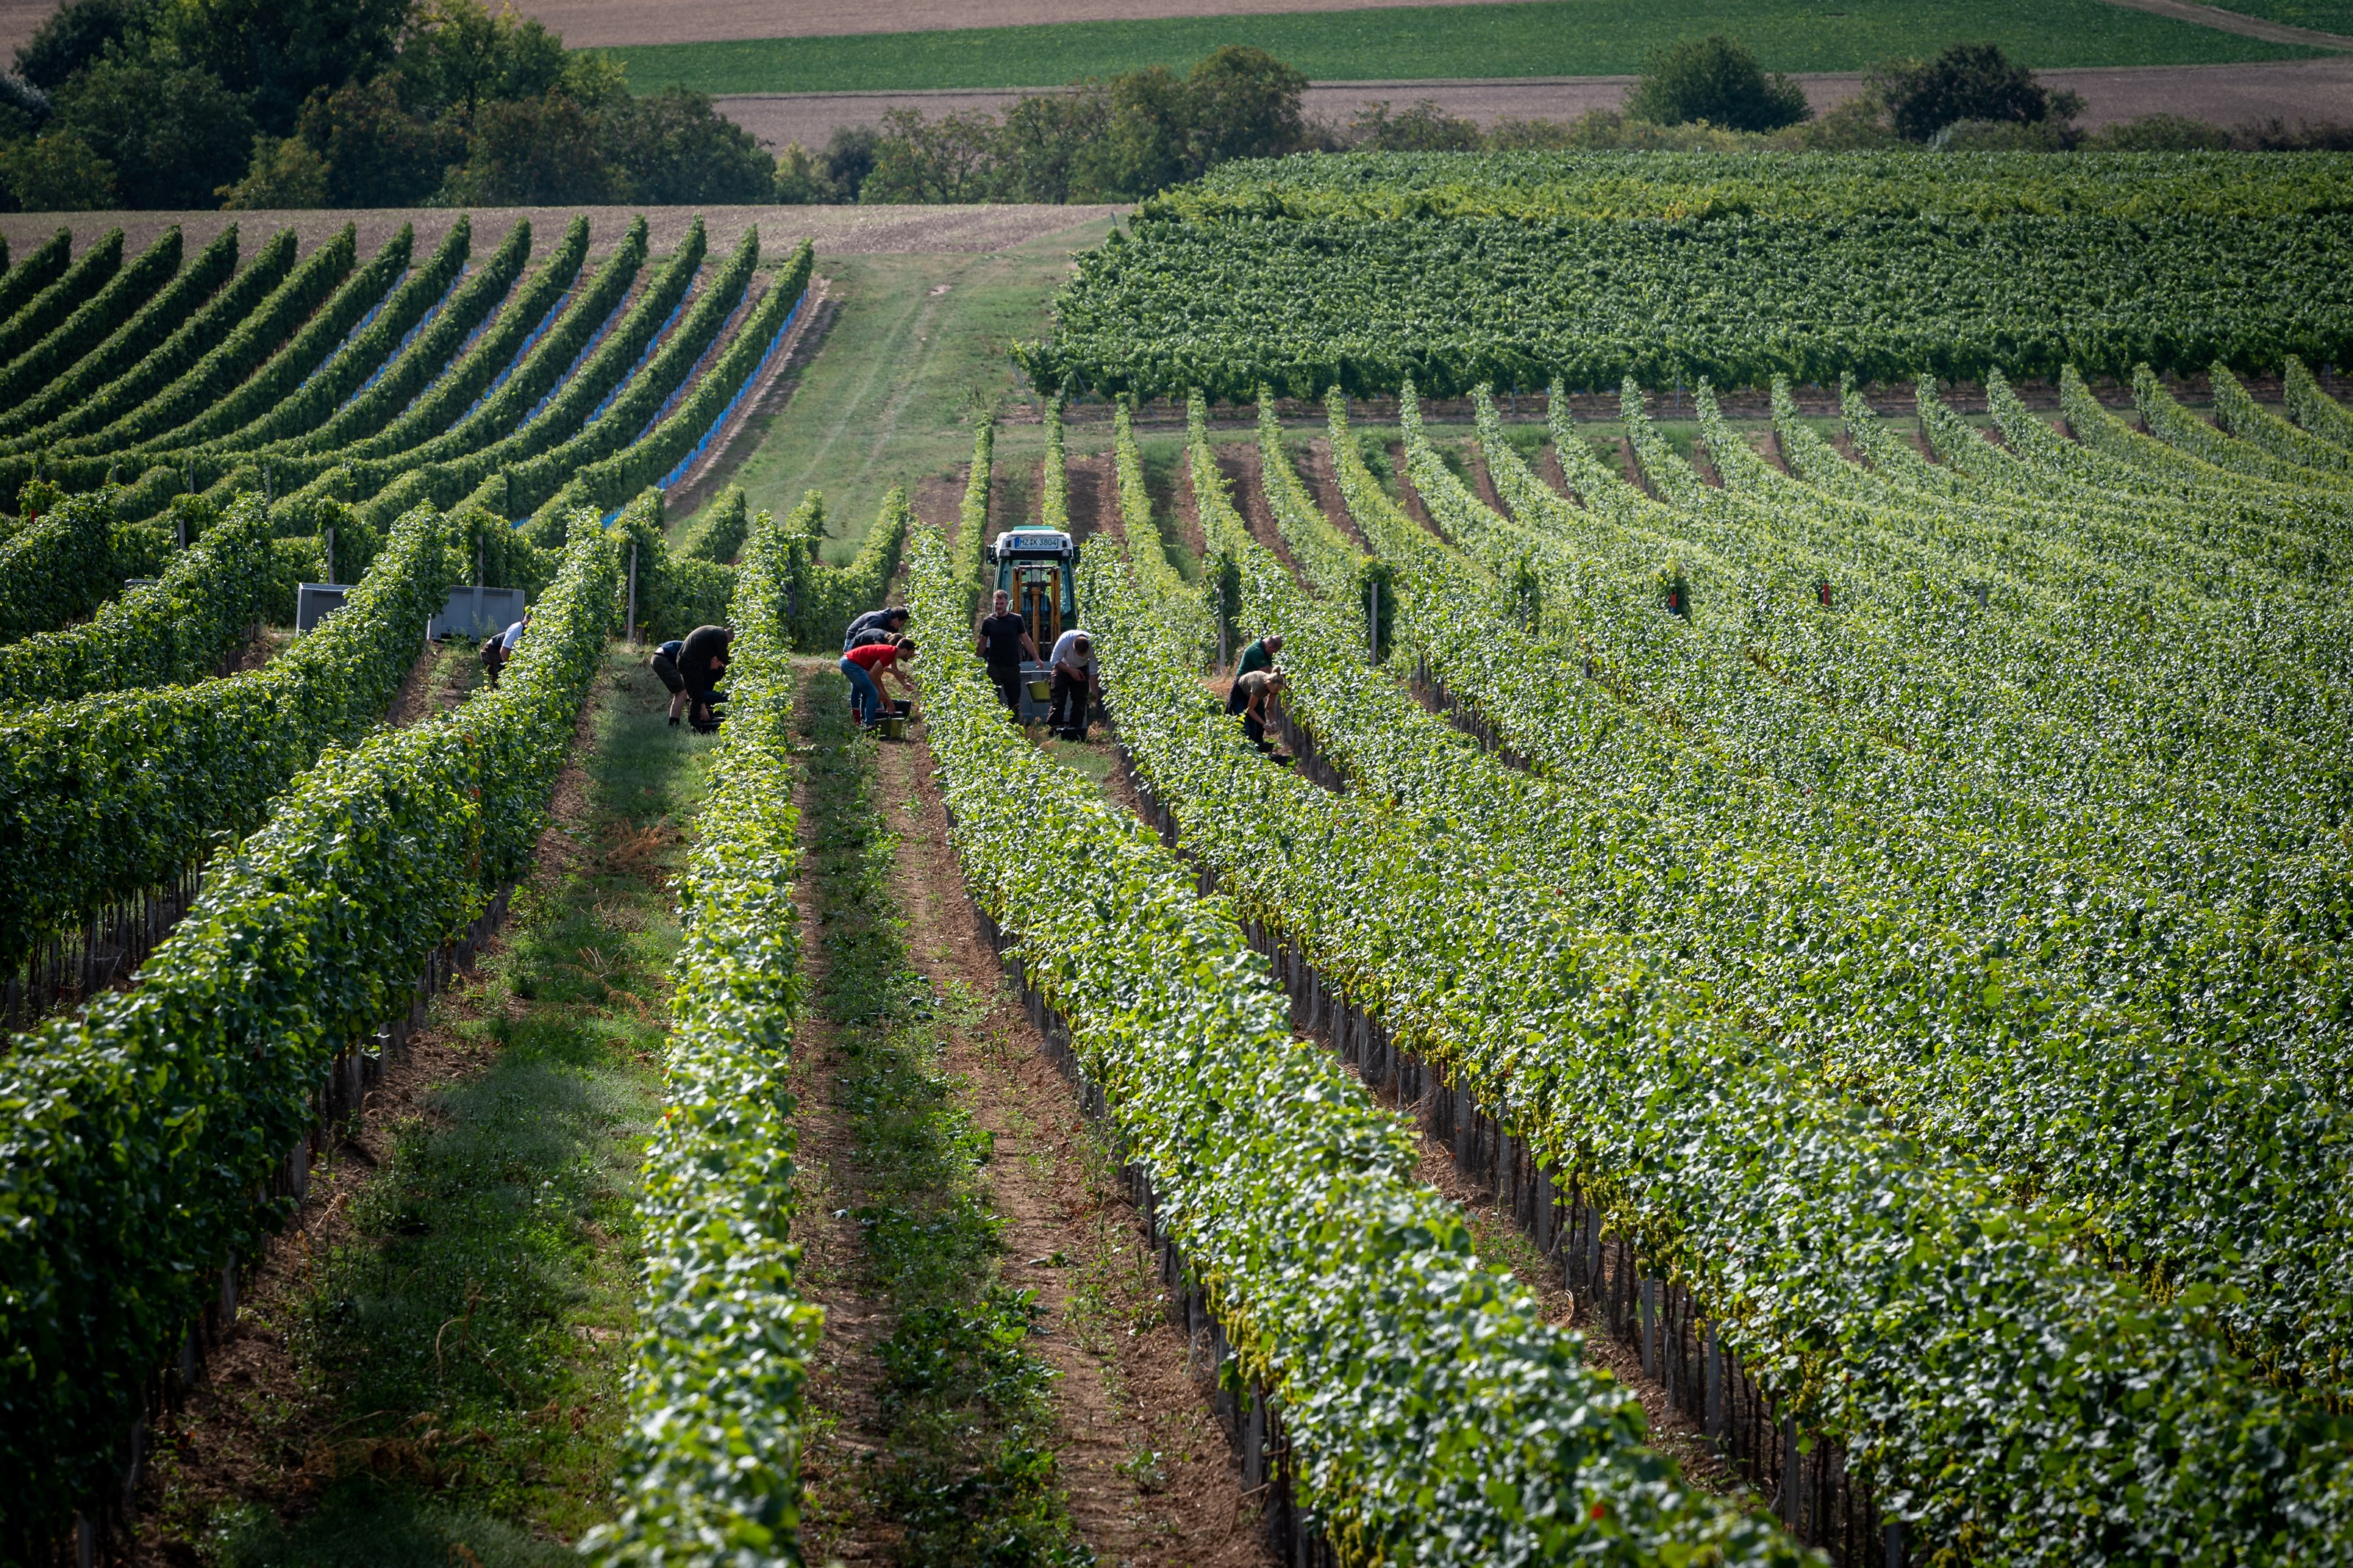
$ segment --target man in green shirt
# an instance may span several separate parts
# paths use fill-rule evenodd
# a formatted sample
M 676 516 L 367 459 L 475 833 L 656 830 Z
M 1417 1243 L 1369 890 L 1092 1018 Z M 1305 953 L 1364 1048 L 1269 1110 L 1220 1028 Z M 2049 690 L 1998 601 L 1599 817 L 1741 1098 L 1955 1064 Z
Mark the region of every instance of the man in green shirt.
M 1271 668 L 1282 644 L 1280 635 L 1270 634 L 1254 640 L 1243 649 L 1235 669 L 1236 678 Z

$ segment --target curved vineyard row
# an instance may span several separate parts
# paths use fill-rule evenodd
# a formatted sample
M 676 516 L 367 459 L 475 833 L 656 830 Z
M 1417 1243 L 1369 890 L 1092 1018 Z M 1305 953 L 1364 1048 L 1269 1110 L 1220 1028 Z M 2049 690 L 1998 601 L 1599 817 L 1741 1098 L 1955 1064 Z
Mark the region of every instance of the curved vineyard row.
M 143 967 L 135 986 L 18 1039 L 0 1068 L 0 1093 L 21 1110 L 0 1140 L 11 1220 L 0 1249 L 0 1308 L 11 1352 L 0 1368 L 0 1455 L 23 1484 L 0 1501 L 0 1530 L 21 1544 L 58 1528 L 75 1501 L 121 1490 L 116 1475 L 153 1370 L 171 1361 L 237 1265 L 289 1210 L 328 1072 L 406 1008 L 419 968 L 526 867 L 580 704 L 611 630 L 622 564 L 610 537 L 583 526 L 502 682 L 438 720 L 379 734 L 301 775 L 259 830 L 214 865 L 191 915 Z M 423 512 L 404 520 L 391 552 L 438 563 L 444 523 Z
M 1461 1215 L 1411 1176 L 1414 1154 L 1403 1133 L 1324 1052 L 1293 1037 L 1281 994 L 1222 904 L 1197 897 L 1192 872 L 1007 727 L 965 637 L 965 599 L 937 535 L 920 531 L 911 550 L 919 640 L 938 653 L 925 683 L 956 847 L 976 899 L 1019 955 L 1022 979 L 1066 1025 L 1071 1048 L 1159 1216 L 1155 1236 L 1180 1249 L 1230 1338 L 1237 1376 L 1263 1387 L 1287 1429 L 1307 1502 L 1347 1556 L 1440 1563 L 1548 1560 L 1609 1546 L 1641 1557 L 1677 1550 L 1731 1563 L 1795 1561 L 1795 1552 L 1768 1526 L 1683 1486 L 1666 1465 L 1637 1446 L 1642 1425 L 1629 1395 L 1579 1363 L 1569 1338 L 1540 1323 L 1526 1289 L 1477 1260 Z M 1098 553 L 1084 567 L 1091 616 L 1124 637 L 1147 618 Z M 1166 656 L 1189 678 L 1195 654 L 1170 645 Z M 1229 752 L 1219 767 L 1255 767 Z
M 1644 747 L 1567 749 L 1558 738 L 1602 731 L 1588 714 L 1612 700 L 1578 674 L 1571 651 L 1522 644 L 1500 616 L 1472 608 L 1506 598 L 1382 503 L 1372 479 L 1342 450 L 1337 464 L 1359 523 L 1396 558 L 1402 643 L 1504 745 L 1543 768 L 1542 783 L 1480 782 L 1482 769 L 1418 770 L 1373 746 L 1384 727 L 1367 718 L 1316 723 L 1317 743 L 1366 786 L 1445 813 L 1504 854 L 1551 877 L 1557 899 L 1597 927 L 1639 934 L 1668 973 L 1704 954 L 1695 978 L 1822 1076 L 1909 1120 L 2005 1178 L 2023 1203 L 2062 1202 L 2102 1217 L 2107 1246 L 2157 1280 L 2210 1279 L 2239 1299 L 2221 1315 L 2266 1361 L 2333 1384 L 2349 1341 L 2334 1306 L 2348 1271 L 2327 1176 L 2338 1133 L 2323 1088 L 2342 1051 L 2334 1027 L 2313 1024 L 2343 1010 L 2334 953 L 2279 943 L 2177 899 L 2172 907 L 2091 864 L 2022 856 L 1993 836 L 1949 839 L 1936 814 L 1908 819 L 1887 799 L 1809 818 L 1809 802 L 1719 770 L 1662 726 Z M 2144 1173 L 2130 1157 L 2137 1140 L 2162 1127 L 2200 1153 Z M 2249 1200 L 2283 1160 L 2302 1169 L 2301 1192 Z M 1522 677 L 1503 692 L 1480 674 L 1506 645 Z M 2248 1070 L 2248 1053 L 2309 1067 Z M 1460 496 L 1432 511 L 1458 517 L 1476 503 Z M 2048 908 L 2051 889 L 2070 889 L 2064 919 Z M 1909 860 L 1887 860 L 1883 845 L 1905 846 Z M 1989 875 L 2008 856 L 2007 885 Z
M 1565 900 L 1537 849 L 1546 831 L 1504 776 L 1491 799 L 1449 794 L 1480 765 L 1362 662 L 1360 630 L 1310 609 L 1245 536 L 1196 448 L 1196 493 L 1216 547 L 1245 560 L 1245 604 L 1255 624 L 1285 631 L 1304 712 L 1372 715 L 1333 734 L 1331 745 L 1389 750 L 1394 764 L 1338 797 L 1253 762 L 1175 658 L 1153 655 L 1149 624 L 1116 612 L 1098 621 L 1123 740 L 1196 856 L 1213 866 L 1240 906 L 1420 1055 L 1632 1239 L 1650 1268 L 1690 1288 L 1714 1331 L 1800 1421 L 1846 1446 L 1848 1473 L 1865 1477 L 1933 1546 L 1967 1538 L 1999 1554 L 2053 1559 L 2118 1547 L 2090 1518 L 2124 1473 L 2162 1478 L 2137 1513 L 2135 1540 L 2211 1544 L 2206 1500 L 2228 1495 L 2242 1550 L 2306 1518 L 2306 1503 L 2335 1493 L 2346 1463 L 2325 1405 L 2284 1394 L 2228 1352 L 2200 1297 L 2162 1307 L 2089 1264 L 2064 1224 L 2009 1202 L 1972 1170 L 1810 1079 L 1773 1045 L 1751 1037 L 1707 980 L 1682 978 L 1642 933 L 1614 935 Z M 2292 1479 L 2262 1480 L 2201 1438 L 2259 1407 L 2274 1431 L 2297 1431 Z M 1607 862 L 1610 876 L 1645 878 L 1671 907 L 1684 869 L 1653 856 Z M 1999 1407 L 2010 1430 L 2037 1436 L 2003 1457 L 1979 1445 L 1968 1410 Z M 2130 1388 L 2164 1389 L 2191 1403 L 2137 1407 Z M 1117 587 L 1091 582 L 1090 606 L 1117 610 Z M 1493 668 L 1495 627 L 1473 627 Z M 2055 1349 L 2069 1343 L 2101 1347 L 2080 1363 Z M 1580 833 L 1556 834 L 1563 854 L 1577 853 Z M 2021 1511 L 2022 1488 L 2045 1502 Z
M 753 234 L 705 281 L 701 223 L 645 290 L 631 295 L 646 255 L 641 219 L 584 292 L 571 289 L 586 251 L 586 224 L 575 220 L 548 262 L 524 281 L 531 233 L 519 223 L 480 271 L 466 276 L 470 230 L 462 219 L 423 267 L 409 267 L 407 231 L 360 267 L 344 235 L 294 268 L 291 234 L 283 235 L 147 358 L 55 419 L 15 437 L 16 455 L 0 459 L 0 481 L 19 484 L 36 474 L 71 491 L 129 481 L 113 504 L 126 521 L 153 517 L 190 489 L 221 500 L 243 489 L 265 491 L 280 533 L 318 534 L 340 525 L 337 567 L 364 567 L 392 519 L 421 500 L 449 508 L 470 498 L 508 517 L 541 510 L 540 542 L 577 494 L 611 509 L 647 483 L 673 483 L 733 408 L 793 320 L 810 269 L 806 245 L 753 309 L 740 309 L 760 255 Z M 585 483 L 563 496 L 564 483 L 585 468 Z M 132 334 L 140 311 L 114 335 Z

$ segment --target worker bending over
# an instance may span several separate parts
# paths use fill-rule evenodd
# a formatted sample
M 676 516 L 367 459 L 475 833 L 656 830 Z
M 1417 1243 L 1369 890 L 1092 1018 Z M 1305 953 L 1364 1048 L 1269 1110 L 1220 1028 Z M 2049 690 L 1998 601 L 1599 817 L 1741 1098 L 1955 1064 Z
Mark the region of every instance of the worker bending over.
M 1265 738 L 1266 726 L 1272 721 L 1274 701 L 1287 687 L 1287 677 L 1278 668 L 1270 668 L 1253 670 L 1238 678 L 1229 693 L 1226 710 L 1229 715 L 1240 714 L 1246 737 L 1262 752 L 1271 752 L 1272 747 Z
M 983 659 L 987 675 L 1008 710 L 1018 721 L 1020 714 L 1019 694 L 1023 660 L 1039 661 L 1039 656 L 1024 617 L 1009 609 L 1009 595 L 1002 589 L 994 592 L 990 614 L 977 624 L 974 651 Z
M 677 663 L 685 685 L 690 725 L 697 733 L 715 732 L 720 721 L 714 707 L 721 699 L 716 689 L 729 664 L 733 629 L 716 625 L 695 627 L 681 644 Z
M 851 622 L 845 634 L 842 651 L 846 654 L 855 647 L 892 639 L 903 634 L 910 616 L 910 610 L 904 606 L 891 606 L 861 614 Z
M 916 689 L 902 666 L 915 656 L 917 645 L 912 637 L 901 637 L 890 641 L 860 644 L 843 656 L 839 666 L 852 687 L 853 705 L 861 726 L 871 728 L 879 723 L 885 705 L 881 680 L 887 678 L 897 682 L 912 700 Z
M 486 640 L 480 651 L 488 686 L 494 689 L 498 687 L 502 668 L 512 659 L 515 650 L 529 626 L 530 611 L 526 608 L 519 619 L 501 633 Z
M 670 695 L 668 723 L 675 728 L 689 704 L 687 686 L 678 661 L 685 646 L 681 638 L 662 642 L 655 650 L 648 662 Z
M 1053 646 L 1051 702 L 1049 717 L 1049 727 L 1073 741 L 1085 741 L 1092 700 L 1099 692 L 1099 673 L 1090 635 L 1075 628 L 1063 634 Z

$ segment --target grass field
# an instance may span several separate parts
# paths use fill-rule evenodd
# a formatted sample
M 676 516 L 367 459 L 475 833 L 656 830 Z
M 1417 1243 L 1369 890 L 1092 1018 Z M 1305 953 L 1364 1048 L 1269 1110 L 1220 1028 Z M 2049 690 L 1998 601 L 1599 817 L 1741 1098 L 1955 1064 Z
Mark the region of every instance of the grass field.
M 2215 63 L 2301 58 L 2322 51 L 2253 39 L 2094 0 L 1838 0 L 1834 6 L 1793 0 L 1752 0 L 1729 22 L 1722 0 L 1558 0 L 1544 3 L 1125 21 L 667 45 L 617 49 L 640 92 L 676 84 L 714 93 L 1046 87 L 1158 63 L 1184 66 L 1224 44 L 1257 44 L 1318 81 L 1607 75 L 1639 71 L 1651 48 L 1679 37 L 1730 29 L 1772 69 L 1789 71 L 1851 71 L 1889 56 L 1928 52 L 1948 41 L 1990 39 L 2035 68 Z M 2353 11 L 2353 0 L 2240 0 L 2239 8 L 2268 15 L 2298 5 L 2317 12 Z
M 846 561 L 892 484 L 954 473 L 970 458 L 974 400 L 1005 398 L 1016 384 L 1007 345 L 1038 333 L 1072 253 L 1102 240 L 1110 222 L 1100 217 L 1024 245 L 989 253 L 821 257 L 819 264 L 840 310 L 789 405 L 758 434 L 759 445 L 737 476 L 754 506 L 787 512 L 810 488 L 825 494 L 833 557 Z M 1032 463 L 1043 439 L 1037 425 L 1016 425 L 999 437 L 999 465 Z
M 2353 0 L 2203 0 L 2220 8 L 2274 22 L 2353 37 Z

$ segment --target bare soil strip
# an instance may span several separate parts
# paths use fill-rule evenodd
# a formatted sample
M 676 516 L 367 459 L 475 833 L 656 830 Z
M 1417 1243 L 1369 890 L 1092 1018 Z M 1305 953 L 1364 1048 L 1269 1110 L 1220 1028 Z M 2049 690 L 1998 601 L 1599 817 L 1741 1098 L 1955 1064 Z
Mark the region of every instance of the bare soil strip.
M 965 1080 L 977 1119 L 995 1135 L 994 1194 L 1008 1226 L 1007 1278 L 1038 1292 L 1048 1332 L 1036 1348 L 1062 1373 L 1055 1396 L 1060 1423 L 1059 1457 L 1073 1517 L 1103 1563 L 1234 1565 L 1269 1562 L 1228 1440 L 1209 1413 L 1210 1370 L 1169 1324 L 1166 1301 L 1137 1214 L 1127 1202 L 1115 1158 L 1088 1126 L 975 925 L 946 826 L 928 745 L 919 741 L 883 749 L 884 799 L 904 820 L 896 876 L 910 953 L 917 967 L 942 990 L 975 1000 L 976 1021 L 955 1031 L 949 1061 Z
M 1110 526 L 1119 510 L 1115 458 L 1111 453 L 1092 457 L 1071 457 L 1067 463 L 1067 506 L 1074 542 L 1082 542 Z
M 1366 548 L 1362 534 L 1348 511 L 1338 486 L 1328 435 L 1312 439 L 1298 467 L 1304 484 L 1329 522 L 1359 549 Z
M 963 499 L 968 479 L 968 462 L 951 475 L 928 475 L 916 481 L 912 500 L 916 515 L 923 522 L 941 531 L 952 548 L 961 550 L 961 514 Z
M 1225 1436 L 1208 1413 L 1208 1366 L 1190 1363 L 1113 1157 L 1085 1123 L 973 921 L 923 742 L 882 746 L 873 799 L 893 836 L 888 915 L 901 920 L 906 961 L 942 1004 L 934 1016 L 955 1102 L 987 1141 L 987 1195 L 1002 1226 L 1001 1284 L 1034 1293 L 1037 1316 L 1024 1350 L 1051 1366 L 1056 1475 L 1077 1531 L 1102 1563 L 1241 1568 L 1268 1561 Z M 879 1394 L 878 1351 L 898 1325 L 877 1292 L 860 1216 L 871 1218 L 849 1116 L 837 1100 L 854 1033 L 813 1007 L 796 1041 L 804 1205 L 795 1233 L 805 1250 L 800 1287 L 828 1312 L 812 1384 L 806 1550 L 812 1563 L 904 1562 L 912 1544 L 879 1504 L 873 1478 L 899 1457 Z M 816 996 L 839 958 L 826 947 L 856 936 L 806 900 L 803 956 Z M 809 833 L 833 834 L 811 803 L 807 774 L 797 789 Z M 811 703 L 839 688 L 820 678 L 803 689 L 804 733 Z
M 1215 447 L 1219 468 L 1226 481 L 1235 505 L 1257 542 L 1274 553 L 1293 577 L 1304 584 L 1307 581 L 1282 536 L 1263 491 L 1261 452 L 1254 444 L 1232 443 Z

